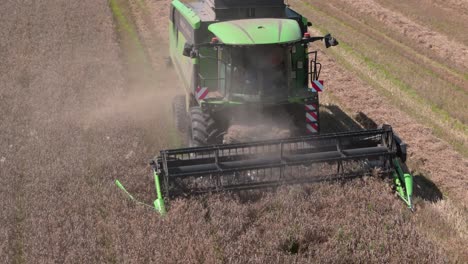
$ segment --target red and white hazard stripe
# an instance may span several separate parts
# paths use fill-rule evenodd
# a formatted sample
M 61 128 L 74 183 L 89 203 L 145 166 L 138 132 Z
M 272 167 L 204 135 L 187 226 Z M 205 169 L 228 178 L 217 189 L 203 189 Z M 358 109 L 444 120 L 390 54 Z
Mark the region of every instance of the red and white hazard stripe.
M 198 100 L 202 100 L 208 95 L 208 91 L 209 92 L 207 87 L 202 87 L 198 86 L 196 90 L 196 97 Z
M 307 123 L 306 126 L 307 131 L 309 134 L 313 134 L 318 133 L 318 124 L 316 123 Z
M 324 89 L 324 81 L 322 80 L 314 80 L 311 82 L 311 86 L 313 87 L 309 88 L 314 92 L 322 92 Z
M 308 111 L 316 111 L 318 107 L 317 108 L 317 104 L 305 104 L 305 110 Z
M 306 112 L 306 121 L 309 123 L 318 122 L 318 117 L 317 112 L 312 112 L 312 111 L 310 112 Z
M 319 128 L 318 121 L 319 123 L 318 114 L 318 105 L 316 104 L 311 103 L 307 103 L 303 106 L 305 106 L 306 127 L 306 130 L 308 134 L 313 134 L 318 133 L 319 129 L 317 128 Z

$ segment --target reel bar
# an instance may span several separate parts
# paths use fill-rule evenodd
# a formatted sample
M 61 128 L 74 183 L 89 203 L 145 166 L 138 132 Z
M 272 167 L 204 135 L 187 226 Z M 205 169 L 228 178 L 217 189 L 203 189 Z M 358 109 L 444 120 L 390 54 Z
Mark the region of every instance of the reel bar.
M 397 139 L 389 125 L 380 129 L 283 139 L 209 146 L 161 151 L 159 156 L 152 163 L 157 173 L 162 179 L 165 196 L 170 197 L 181 195 L 238 190 L 244 190 L 274 187 L 284 184 L 297 184 L 337 179 L 350 178 L 361 176 L 373 168 L 379 168 L 381 172 L 392 172 L 391 160 L 396 157 L 398 153 Z
M 332 162 L 350 160 L 354 160 L 369 159 L 381 157 L 390 157 L 397 152 L 391 152 L 385 147 L 374 147 L 370 148 L 353 149 L 342 151 L 333 151 L 316 153 L 300 154 L 295 154 L 271 156 L 254 158 L 254 156 L 243 156 L 243 160 L 237 157 L 234 161 L 215 162 L 217 161 L 204 160 L 209 162 L 208 163 L 196 165 L 180 165 L 176 167 L 169 167 L 168 175 L 173 178 L 182 177 L 201 176 L 209 174 L 234 172 L 258 169 L 283 167 L 285 166 L 304 165 L 322 162 Z
M 334 141 L 346 139 L 349 139 L 353 137 L 368 137 L 380 135 L 384 133 L 392 133 L 392 129 L 388 126 L 384 126 L 383 128 L 379 129 L 366 130 L 360 131 L 346 132 L 334 133 L 322 135 L 311 135 L 307 136 L 281 139 L 264 140 L 260 141 L 242 143 L 226 144 L 222 144 L 198 147 L 194 147 L 164 150 L 160 152 L 165 153 L 169 156 L 176 155 L 191 154 L 194 152 L 209 152 L 215 149 L 222 151 L 225 150 L 229 150 L 246 148 L 259 147 L 271 145 L 286 144 L 298 143 L 313 142 L 325 142 L 328 140 Z
M 363 173 L 350 173 L 346 174 L 334 174 L 323 176 L 312 177 L 306 178 L 290 179 L 286 179 L 281 181 L 273 181 L 253 182 L 238 184 L 227 185 L 220 188 L 216 187 L 198 188 L 193 188 L 189 190 L 180 190 L 171 192 L 171 197 L 176 197 L 184 194 L 197 195 L 202 195 L 208 193 L 230 192 L 235 191 L 241 191 L 256 190 L 268 188 L 276 188 L 283 185 L 291 185 L 302 184 L 315 183 L 329 181 L 333 181 L 351 179 L 362 177 Z M 387 173 L 390 171 L 383 171 L 383 173 Z

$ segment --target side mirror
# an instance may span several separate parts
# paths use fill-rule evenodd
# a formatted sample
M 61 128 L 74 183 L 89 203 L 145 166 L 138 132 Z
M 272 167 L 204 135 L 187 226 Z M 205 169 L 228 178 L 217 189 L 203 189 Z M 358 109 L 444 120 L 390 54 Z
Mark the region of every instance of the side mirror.
M 189 57 L 193 57 L 192 56 L 193 45 L 188 43 L 185 43 L 184 46 L 183 52 L 183 56 Z
M 333 47 L 331 46 L 336 46 L 340 43 L 338 41 L 329 34 L 328 33 L 325 37 L 324 35 L 324 40 L 326 48 Z
M 312 23 L 311 22 L 307 22 L 307 27 L 311 27 L 312 25 Z

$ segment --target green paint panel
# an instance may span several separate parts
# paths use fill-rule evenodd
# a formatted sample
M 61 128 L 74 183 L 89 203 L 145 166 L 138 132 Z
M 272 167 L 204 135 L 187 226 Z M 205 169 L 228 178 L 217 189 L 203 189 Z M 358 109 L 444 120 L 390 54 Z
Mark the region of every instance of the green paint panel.
M 184 4 L 178 0 L 174 0 L 172 3 L 172 4 L 187 20 L 194 29 L 198 29 L 200 26 L 201 20 L 193 10 L 189 8 Z
M 295 20 L 285 19 L 248 19 L 244 20 L 236 20 L 216 23 L 209 26 L 208 29 L 225 44 L 234 45 L 251 45 L 268 44 L 287 43 L 297 41 L 302 38 L 301 31 L 299 25 Z
M 180 31 L 176 30 L 173 23 L 169 20 L 169 31 L 170 53 L 171 59 L 174 65 L 175 70 L 183 84 L 185 90 L 189 92 L 192 90 L 191 83 L 191 77 L 193 72 L 193 68 L 194 60 L 188 57 L 183 56 L 183 50 L 186 40 L 184 36 Z
M 293 79 L 294 83 L 293 85 L 294 89 L 301 90 L 306 88 L 307 86 L 308 76 L 306 68 L 308 62 L 307 57 L 307 49 L 305 48 L 300 44 L 296 44 L 292 53 L 292 58 L 293 70 L 295 73 L 295 78 Z M 298 64 L 302 63 L 302 68 L 298 68 Z
M 413 190 L 413 178 L 411 174 L 403 170 L 403 169 L 400 163 L 400 160 L 401 159 L 397 158 L 393 160 L 395 170 L 393 174 L 394 178 L 394 181 L 397 193 L 408 206 L 412 211 L 414 209 L 412 200 Z
M 159 176 L 156 171 L 153 171 L 155 183 L 156 192 L 157 194 L 157 198 L 154 202 L 154 206 L 155 210 L 159 212 L 161 215 L 165 215 L 166 214 L 166 210 L 164 202 L 164 199 L 162 195 L 161 188 L 159 180 Z

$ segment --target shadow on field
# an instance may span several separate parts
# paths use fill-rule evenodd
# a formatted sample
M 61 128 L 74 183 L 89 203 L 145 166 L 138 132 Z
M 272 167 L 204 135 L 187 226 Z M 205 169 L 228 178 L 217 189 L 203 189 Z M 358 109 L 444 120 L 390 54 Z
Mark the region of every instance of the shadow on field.
M 429 179 L 422 174 L 417 173 L 419 174 L 412 175 L 414 176 L 414 186 L 413 184 L 414 191 L 414 195 L 417 197 L 421 198 L 422 200 L 434 203 L 439 201 L 443 199 L 443 195 L 439 188 Z
M 320 114 L 321 133 L 332 133 L 350 131 L 354 131 L 363 130 L 362 126 L 351 117 L 342 110 L 339 106 L 331 104 L 332 105 L 321 105 Z
M 366 129 L 376 129 L 378 128 L 378 124 L 373 120 L 365 114 L 362 112 L 358 112 L 355 116 L 356 121 L 360 124 Z
M 413 184 L 414 191 L 414 195 L 420 198 L 425 201 L 432 202 L 437 202 L 443 199 L 443 195 L 439 188 L 429 179 L 422 174 L 418 173 L 413 175 L 414 181 L 414 186 Z M 366 129 L 376 129 L 379 125 L 372 119 L 362 112 L 358 112 L 355 116 L 355 120 Z

